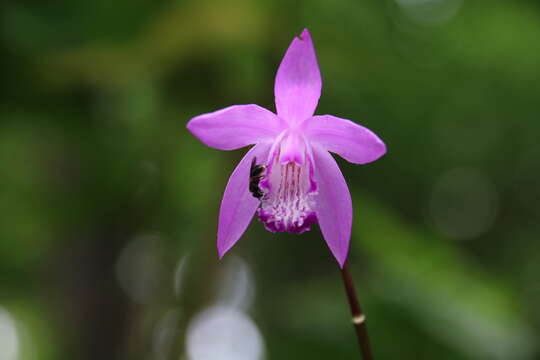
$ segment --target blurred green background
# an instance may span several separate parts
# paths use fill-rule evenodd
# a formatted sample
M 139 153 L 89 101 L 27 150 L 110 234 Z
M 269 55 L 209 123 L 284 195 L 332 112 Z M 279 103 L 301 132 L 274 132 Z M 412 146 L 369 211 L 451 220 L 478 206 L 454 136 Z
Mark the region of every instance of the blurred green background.
M 314 0 L 152 1 L 134 0 L 57 1 L 3 0 L 0 15 L 0 360 L 113 359 L 208 360 L 281 359 L 359 359 L 339 272 L 317 228 L 301 236 L 269 233 L 256 221 L 222 262 L 217 260 L 215 241 L 218 208 L 226 180 L 245 150 L 223 152 L 205 148 L 184 128 L 190 117 L 234 104 L 255 103 L 273 110 L 273 76 L 290 41 L 306 26 L 313 35 L 323 78 L 323 92 L 317 113 L 345 117 L 372 129 L 388 144 L 388 155 L 374 163 L 360 167 L 338 160 L 350 186 L 355 212 L 350 260 L 377 359 L 540 359 L 540 148 L 540 2 L 529 0 Z

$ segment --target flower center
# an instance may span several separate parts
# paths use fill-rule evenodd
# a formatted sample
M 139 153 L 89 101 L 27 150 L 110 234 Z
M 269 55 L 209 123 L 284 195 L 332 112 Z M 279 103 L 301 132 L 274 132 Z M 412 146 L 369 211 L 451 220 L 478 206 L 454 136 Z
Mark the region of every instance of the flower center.
M 258 212 L 259 218 L 265 225 L 269 231 L 280 232 L 301 233 L 310 230 L 311 225 L 317 223 L 316 214 L 314 210 L 316 190 L 316 184 L 311 178 L 311 165 L 310 161 L 305 160 L 301 166 L 294 162 L 289 162 L 282 164 L 279 160 L 280 156 L 275 156 L 272 164 L 268 167 L 266 176 L 260 183 L 260 187 L 263 194 Z

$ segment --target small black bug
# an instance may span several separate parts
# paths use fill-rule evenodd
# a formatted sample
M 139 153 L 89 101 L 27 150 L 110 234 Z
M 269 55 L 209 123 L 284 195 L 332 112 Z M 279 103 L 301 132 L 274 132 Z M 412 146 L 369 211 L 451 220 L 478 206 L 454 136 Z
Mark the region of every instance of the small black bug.
M 252 160 L 250 170 L 250 175 L 249 190 L 256 199 L 261 199 L 264 195 L 259 186 L 259 181 L 264 177 L 263 173 L 266 169 L 266 165 L 256 165 L 256 156 Z

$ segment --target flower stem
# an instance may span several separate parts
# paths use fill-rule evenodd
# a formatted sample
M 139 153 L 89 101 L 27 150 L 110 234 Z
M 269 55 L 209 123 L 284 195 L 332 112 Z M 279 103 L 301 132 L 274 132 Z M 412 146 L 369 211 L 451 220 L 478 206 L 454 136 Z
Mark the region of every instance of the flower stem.
M 346 262 L 341 270 L 342 277 L 352 316 L 352 322 L 356 332 L 360 349 L 364 360 L 373 360 L 373 357 L 367 331 L 366 318 L 360 306 L 354 286 L 352 277 L 348 266 L 348 262 Z

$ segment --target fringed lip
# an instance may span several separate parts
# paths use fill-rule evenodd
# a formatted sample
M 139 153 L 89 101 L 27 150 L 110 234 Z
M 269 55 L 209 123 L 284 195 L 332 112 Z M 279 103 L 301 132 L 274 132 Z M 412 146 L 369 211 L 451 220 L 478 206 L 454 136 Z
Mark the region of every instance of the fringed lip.
M 258 213 L 259 219 L 264 225 L 266 229 L 271 232 L 284 232 L 296 234 L 300 234 L 311 230 L 311 226 L 318 223 L 317 217 L 314 211 L 309 212 L 305 218 L 303 219 L 301 223 L 291 223 L 287 225 L 282 221 L 275 221 L 271 215 L 267 212 L 259 208 Z
M 266 229 L 272 232 L 286 232 L 299 234 L 310 230 L 312 225 L 317 223 L 317 215 L 315 210 L 316 196 L 316 189 L 312 162 L 308 156 L 302 155 L 305 160 L 302 164 L 291 162 L 282 163 L 280 155 L 278 151 L 272 158 L 272 163 L 268 164 L 264 180 L 260 182 L 260 187 L 263 194 L 257 213 L 260 221 L 264 223 Z

